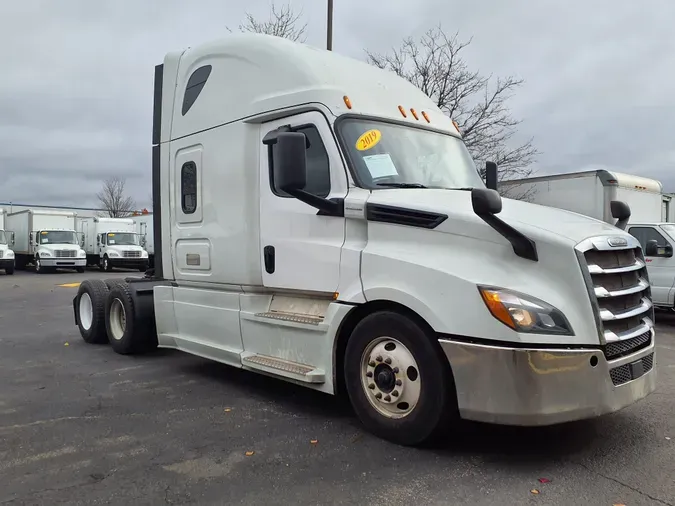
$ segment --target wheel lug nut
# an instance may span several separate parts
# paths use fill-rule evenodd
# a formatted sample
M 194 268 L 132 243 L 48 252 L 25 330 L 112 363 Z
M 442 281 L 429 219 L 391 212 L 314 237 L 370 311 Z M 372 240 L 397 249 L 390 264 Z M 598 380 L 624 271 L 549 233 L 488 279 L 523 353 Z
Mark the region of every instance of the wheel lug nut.
M 387 364 L 391 364 L 392 362 L 391 358 L 387 358 L 383 361 Z
M 398 397 L 399 396 L 399 392 L 395 390 L 394 390 L 391 395 L 395 397 Z
M 368 386 L 368 388 L 372 390 L 373 389 L 375 388 L 375 384 L 371 383 Z
M 390 401 L 391 399 L 392 398 L 388 395 L 387 394 L 384 398 L 385 401 Z
M 377 356 L 376 359 L 377 362 L 382 362 L 382 360 L 383 360 L 381 356 Z
M 399 373 L 399 369 L 398 367 L 394 367 L 393 370 L 392 370 L 394 374 L 398 374 Z
M 372 377 L 373 375 L 374 374 L 370 371 L 367 371 L 366 374 L 367 377 Z
M 382 398 L 382 394 L 378 392 L 375 396 L 377 399 L 381 399 Z
M 396 385 L 397 386 L 401 386 L 402 384 L 402 382 L 399 378 L 398 381 L 397 379 L 395 383 Z
M 373 361 L 370 361 L 368 365 L 371 367 L 375 367 L 376 365 L 377 364 Z

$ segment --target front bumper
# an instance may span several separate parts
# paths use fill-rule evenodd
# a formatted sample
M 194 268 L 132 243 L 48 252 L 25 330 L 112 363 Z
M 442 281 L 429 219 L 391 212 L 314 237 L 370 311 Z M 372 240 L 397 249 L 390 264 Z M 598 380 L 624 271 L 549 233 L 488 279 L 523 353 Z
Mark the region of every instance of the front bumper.
M 143 267 L 147 269 L 149 262 L 148 258 L 136 258 L 114 257 L 108 257 L 109 264 L 113 267 L 123 268 L 136 269 Z
M 7 259 L 3 258 L 4 259 L 0 259 L 0 270 L 2 270 L 8 268 L 13 268 L 15 265 L 15 260 L 16 259 L 12 258 Z
M 649 346 L 627 356 L 607 362 L 602 349 L 528 349 L 474 344 L 441 339 L 439 342 L 451 365 L 456 388 L 460 416 L 465 419 L 498 424 L 528 426 L 543 426 L 590 418 L 618 411 L 649 395 L 656 387 L 656 371 L 654 365 L 654 332 Z M 613 374 L 616 382 L 621 382 L 620 376 L 627 373 L 628 381 L 615 386 L 609 371 L 614 369 Z M 590 362 L 596 356 L 597 364 L 593 367 Z
M 65 268 L 86 267 L 86 257 L 78 258 L 56 258 L 40 257 L 40 261 L 43 267 Z

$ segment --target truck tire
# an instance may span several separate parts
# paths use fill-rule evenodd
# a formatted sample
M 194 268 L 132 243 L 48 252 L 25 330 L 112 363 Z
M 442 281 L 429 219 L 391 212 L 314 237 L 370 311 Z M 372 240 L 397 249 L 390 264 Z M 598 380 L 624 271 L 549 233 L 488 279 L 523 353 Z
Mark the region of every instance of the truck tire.
M 76 272 L 80 273 L 84 273 L 85 271 L 85 267 L 76 267 Z
M 13 275 L 14 273 L 15 267 L 11 266 L 13 267 L 9 267 L 5 268 L 5 271 L 6 275 Z
M 344 360 L 345 385 L 353 408 L 362 423 L 369 431 L 382 438 L 403 445 L 415 446 L 436 440 L 442 433 L 443 429 L 449 429 L 453 418 L 457 418 L 456 393 L 449 365 L 434 337 L 406 316 L 392 311 L 382 311 L 371 314 L 358 323 L 348 340 Z
M 126 281 L 122 278 L 108 278 L 103 280 L 106 285 L 107 286 L 109 291 L 116 286 L 122 284 L 126 283 Z
M 144 353 L 157 348 L 157 338 L 152 315 L 146 315 L 136 314 L 134 300 L 129 285 L 125 283 L 120 283 L 111 288 L 106 300 L 105 313 L 105 321 L 108 338 L 114 351 L 123 355 Z
M 46 272 L 46 268 L 42 266 L 41 260 L 38 256 L 35 259 L 35 272 L 38 274 L 43 274 Z
M 108 342 L 105 321 L 105 303 L 108 292 L 108 287 L 100 280 L 85 280 L 80 285 L 76 297 L 75 305 L 77 312 L 77 320 L 80 333 L 85 342 L 91 344 L 104 344 Z
M 111 272 L 113 269 L 111 265 L 110 264 L 108 256 L 106 254 L 103 259 L 101 265 L 101 270 L 107 272 Z

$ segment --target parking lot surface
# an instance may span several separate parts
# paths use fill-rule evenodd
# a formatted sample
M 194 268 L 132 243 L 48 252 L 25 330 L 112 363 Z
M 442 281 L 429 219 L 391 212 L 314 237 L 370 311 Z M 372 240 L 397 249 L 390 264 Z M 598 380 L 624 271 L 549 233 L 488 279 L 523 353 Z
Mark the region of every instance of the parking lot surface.
M 85 345 L 74 325 L 71 302 L 78 282 L 88 277 L 139 276 L 138 272 L 108 274 L 93 271 L 85 274 L 61 273 L 45 275 L 23 272 L 0 277 L 0 504 L 52 505 L 59 504 L 365 504 L 408 505 L 415 504 L 594 505 L 675 505 L 675 316 L 658 314 L 657 359 L 659 389 L 647 399 L 616 414 L 594 420 L 541 429 L 514 428 L 465 423 L 440 448 L 414 449 L 389 444 L 364 432 L 344 400 L 177 352 L 161 351 L 142 357 L 117 356 L 107 345 Z

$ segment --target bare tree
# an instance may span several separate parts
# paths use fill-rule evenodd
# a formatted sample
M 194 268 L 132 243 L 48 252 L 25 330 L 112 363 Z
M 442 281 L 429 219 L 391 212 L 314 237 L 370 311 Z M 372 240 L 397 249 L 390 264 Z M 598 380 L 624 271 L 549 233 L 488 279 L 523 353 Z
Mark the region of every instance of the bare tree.
M 250 32 L 268 34 L 292 40 L 298 42 L 305 42 L 307 23 L 300 25 L 300 20 L 302 16 L 302 10 L 296 13 L 289 4 L 278 9 L 273 3 L 268 21 L 259 21 L 251 13 L 246 13 L 246 22 L 238 26 L 239 31 L 244 32 Z M 230 28 L 226 28 L 231 32 Z
M 103 189 L 96 195 L 103 210 L 105 214 L 113 218 L 130 216 L 133 212 L 136 204 L 132 197 L 125 195 L 125 190 L 126 180 L 117 176 L 112 176 L 103 181 Z
M 532 174 L 531 164 L 539 153 L 532 143 L 532 139 L 517 147 L 512 147 L 510 141 L 520 121 L 513 118 L 507 105 L 508 100 L 524 80 L 512 77 L 494 78 L 469 69 L 463 58 L 463 51 L 472 41 L 458 41 L 458 35 L 448 36 L 440 26 L 427 31 L 418 41 L 411 37 L 404 39 L 400 47 L 387 54 L 377 54 L 366 51 L 368 62 L 378 67 L 392 71 L 415 85 L 435 101 L 440 109 L 458 123 L 463 139 L 477 164 L 480 175 L 484 177 L 484 162 L 490 160 L 499 165 L 499 180 L 527 177 Z M 527 199 L 525 195 L 517 195 L 516 185 L 510 185 L 507 197 Z

